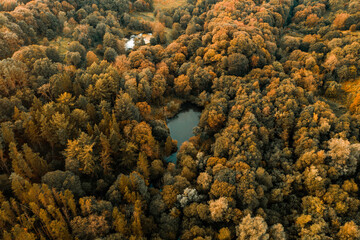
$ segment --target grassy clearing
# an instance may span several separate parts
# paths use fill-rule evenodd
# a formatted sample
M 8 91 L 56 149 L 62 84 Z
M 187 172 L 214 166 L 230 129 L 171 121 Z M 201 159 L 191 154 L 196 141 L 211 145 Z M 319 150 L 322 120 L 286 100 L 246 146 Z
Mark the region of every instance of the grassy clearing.
M 176 8 L 187 5 L 187 0 L 154 0 L 154 9 L 164 10 L 174 8 Z
M 68 46 L 71 42 L 71 39 L 70 38 L 66 38 L 60 37 L 55 40 L 59 49 L 60 56 L 61 55 L 65 55 L 66 51 L 67 53 Z
M 153 12 L 135 12 L 130 15 L 140 21 L 147 21 L 151 23 L 155 23 L 158 22 L 158 18 L 157 20 Z M 171 28 L 165 28 L 165 32 L 166 38 L 169 42 L 171 39 Z M 129 30 L 125 30 L 126 35 L 130 35 L 134 34 L 136 35 L 145 32 L 139 31 Z
M 48 42 L 43 40 L 40 40 L 38 43 L 38 45 L 42 45 L 47 46 L 47 45 L 55 47 L 58 49 L 58 52 L 61 57 L 64 58 L 67 51 L 68 51 L 68 47 L 69 45 L 72 41 L 72 39 L 64 37 L 59 36 L 54 39 Z
M 50 45 L 58 48 L 58 51 L 61 56 L 64 56 L 67 51 L 68 47 L 72 40 L 70 38 L 60 37 L 60 36 L 50 41 L 49 44 Z M 46 44 L 42 41 L 39 41 L 39 45 L 44 45 Z
M 169 9 L 181 7 L 187 5 L 187 0 L 154 0 L 153 5 L 154 3 L 154 12 L 134 12 L 130 15 L 140 21 L 144 20 L 150 22 L 150 23 L 154 23 L 158 22 L 158 18 L 157 20 L 154 14 L 155 10 L 167 10 Z M 165 28 L 165 33 L 167 41 L 170 42 L 172 38 L 171 35 L 171 28 Z M 129 31 L 126 33 L 131 34 L 138 34 L 143 32 L 133 31 Z
M 132 14 L 133 17 L 140 21 L 143 20 L 151 22 L 155 22 L 156 20 L 154 14 L 151 12 L 136 12 Z

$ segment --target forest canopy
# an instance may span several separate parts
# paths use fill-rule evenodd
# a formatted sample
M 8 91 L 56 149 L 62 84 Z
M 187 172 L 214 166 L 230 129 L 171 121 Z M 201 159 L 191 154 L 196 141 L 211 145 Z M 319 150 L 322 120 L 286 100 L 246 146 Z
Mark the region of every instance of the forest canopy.
M 360 4 L 358 0 L 99 0 L 0 0 L 0 239 L 104 239 L 204 240 L 255 239 L 338 239 L 353 240 L 360 239 L 360 199 L 359 194 L 360 174 Z M 177 139 L 172 139 L 167 120 L 176 115 L 188 103 L 201 108 L 201 117 L 192 137 L 177 149 Z M 177 163 L 167 162 L 166 158 L 177 151 Z

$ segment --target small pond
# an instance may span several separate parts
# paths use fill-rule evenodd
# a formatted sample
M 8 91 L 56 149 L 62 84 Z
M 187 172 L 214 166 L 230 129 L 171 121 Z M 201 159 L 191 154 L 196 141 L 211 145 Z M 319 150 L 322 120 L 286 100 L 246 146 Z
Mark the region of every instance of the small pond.
M 173 139 L 178 141 L 177 144 L 178 150 L 182 144 L 194 135 L 193 132 L 193 128 L 197 126 L 199 122 L 201 113 L 200 109 L 194 106 L 186 106 L 174 117 L 168 120 L 167 124 L 170 130 L 170 134 Z M 176 157 L 177 151 L 171 155 L 169 157 L 165 158 L 166 162 L 171 162 L 176 163 L 177 159 Z
M 152 38 L 152 33 L 142 34 L 143 33 L 136 35 L 131 35 L 130 39 L 126 39 L 125 48 L 127 50 L 133 49 L 135 46 L 135 44 L 136 40 L 140 40 L 143 39 L 145 44 L 149 44 L 150 42 L 151 36 Z

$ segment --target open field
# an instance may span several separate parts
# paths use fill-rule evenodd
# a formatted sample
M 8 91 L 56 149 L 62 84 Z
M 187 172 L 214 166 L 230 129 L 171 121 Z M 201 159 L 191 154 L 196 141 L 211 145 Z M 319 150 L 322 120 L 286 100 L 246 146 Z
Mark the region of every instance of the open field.
M 153 12 L 135 12 L 131 15 L 135 18 L 140 21 L 144 20 L 147 21 L 151 22 L 155 22 L 155 20 L 156 20 L 154 15 Z
M 187 2 L 186 0 L 154 0 L 154 7 L 155 11 L 157 9 L 161 10 L 175 8 L 179 7 L 184 6 L 188 3 Z

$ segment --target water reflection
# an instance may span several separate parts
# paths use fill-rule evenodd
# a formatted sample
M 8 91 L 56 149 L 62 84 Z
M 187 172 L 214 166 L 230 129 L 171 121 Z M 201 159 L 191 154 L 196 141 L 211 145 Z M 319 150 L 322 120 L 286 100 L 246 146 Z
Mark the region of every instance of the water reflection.
M 167 124 L 170 130 L 170 134 L 172 138 L 173 139 L 178 141 L 177 145 L 178 149 L 179 149 L 182 144 L 183 143 L 193 136 L 193 128 L 197 126 L 199 122 L 201 111 L 198 109 L 194 107 L 190 107 L 183 110 L 179 113 L 173 118 L 169 119 Z M 176 163 L 176 158 L 177 152 L 171 155 L 165 159 L 167 162 L 171 162 Z

